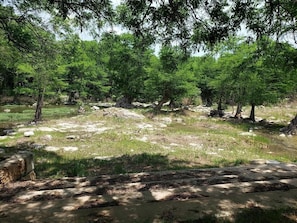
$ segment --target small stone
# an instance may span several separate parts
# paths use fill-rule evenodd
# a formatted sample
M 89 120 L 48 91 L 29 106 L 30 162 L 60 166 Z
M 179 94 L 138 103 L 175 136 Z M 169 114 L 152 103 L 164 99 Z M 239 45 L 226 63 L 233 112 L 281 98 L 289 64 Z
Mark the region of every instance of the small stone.
M 252 132 L 243 132 L 239 134 L 242 136 L 255 136 L 257 135 Z
M 286 137 L 287 136 L 283 133 L 282 133 L 278 136 L 282 137 Z
M 60 150 L 60 148 L 52 146 L 48 146 L 44 148 L 46 149 L 45 150 L 49 152 L 55 152 L 59 150 Z
M 281 164 L 279 163 L 281 162 L 274 160 L 268 160 L 267 159 L 266 164 L 275 165 Z
M 78 147 L 63 147 L 63 150 L 69 152 L 73 152 L 78 150 Z
M 47 141 L 51 141 L 52 140 L 52 136 L 48 134 L 49 135 L 45 135 L 40 139 Z
M 66 139 L 79 139 L 79 136 L 73 135 L 70 135 L 66 136 Z
M 95 111 L 98 110 L 99 110 L 101 109 L 97 106 L 92 106 L 91 109 Z
M 4 140 L 8 138 L 8 136 L 0 136 L 0 140 Z
M 25 133 L 24 131 L 24 136 L 27 137 L 29 137 L 34 136 L 34 132 L 32 131 L 26 131 Z
M 40 149 L 44 148 L 44 145 L 38 144 L 37 145 L 36 143 L 32 145 L 34 149 Z
M 9 109 L 6 109 L 2 110 L 6 113 L 8 113 L 12 111 Z

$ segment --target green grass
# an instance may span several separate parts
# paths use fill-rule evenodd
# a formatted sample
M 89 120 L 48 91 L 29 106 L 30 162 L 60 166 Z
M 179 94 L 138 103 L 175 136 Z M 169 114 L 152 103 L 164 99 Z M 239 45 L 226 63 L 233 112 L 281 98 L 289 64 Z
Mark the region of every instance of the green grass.
M 237 122 L 233 120 L 224 120 L 217 118 L 200 119 L 201 113 L 194 113 L 188 112 L 188 114 L 170 112 L 159 114 L 153 114 L 146 110 L 136 109 L 132 111 L 144 114 L 148 117 L 143 120 L 135 120 L 103 115 L 104 112 L 88 112 L 82 115 L 76 116 L 76 108 L 67 106 L 57 107 L 44 107 L 43 113 L 45 121 L 37 126 L 24 126 L 33 129 L 36 135 L 26 139 L 20 131 L 12 138 L 0 139 L 0 146 L 6 148 L 22 148 L 22 143 L 58 147 L 58 152 L 48 152 L 44 149 L 34 149 L 33 145 L 29 149 L 35 153 L 37 175 L 41 177 L 84 176 L 107 173 L 121 173 L 175 169 L 215 167 L 242 165 L 254 159 L 266 159 L 287 162 L 295 162 L 297 158 L 295 151 L 297 150 L 297 137 L 281 138 L 277 129 L 282 123 L 265 127 L 259 123 Z M 29 121 L 35 110 L 24 106 L 21 113 L 0 113 L 0 123 L 9 122 L 15 123 L 24 120 Z M 258 114 L 262 116 L 273 116 L 273 112 L 284 114 L 277 109 L 269 107 L 261 110 L 268 113 Z M 52 132 L 45 132 L 35 129 L 38 127 L 51 127 L 57 129 Z M 241 132 L 248 132 L 250 128 L 257 136 L 242 136 Z M 77 147 L 78 151 L 64 151 L 62 147 Z M 173 119 L 171 124 L 161 122 L 164 117 Z M 45 135 L 51 135 L 53 140 L 45 140 Z M 73 125 L 73 127 L 62 129 L 65 125 Z M 66 139 L 70 135 L 74 135 L 75 139 Z M 12 110 L 20 107 L 8 106 Z M 296 111 L 288 109 L 292 115 Z M 93 131 L 92 128 L 98 128 L 98 131 Z M 152 126 L 147 128 L 139 126 Z M 87 126 L 91 126 L 91 132 Z
M 145 172 L 165 170 L 172 170 L 232 166 L 243 165 L 254 159 L 278 160 L 284 162 L 297 162 L 297 136 L 283 138 L 279 136 L 279 127 L 286 124 L 286 122 L 279 122 L 269 126 L 265 126 L 259 123 L 237 122 L 233 120 L 224 120 L 217 118 L 200 119 L 201 113 L 191 113 L 187 115 L 180 113 L 171 113 L 152 115 L 146 110 L 132 110 L 148 116 L 143 120 L 136 120 L 105 116 L 100 112 L 90 112 L 75 117 L 76 111 L 73 107 L 47 107 L 43 111 L 45 121 L 37 126 L 24 126 L 32 129 L 36 135 L 26 139 L 21 131 L 11 138 L 0 139 L 0 147 L 8 153 L 12 153 L 21 150 L 31 150 L 34 154 L 35 170 L 38 178 L 55 178 L 81 176 L 94 176 L 102 174 L 122 174 L 136 172 Z M 266 210 L 258 208 L 246 208 L 233 216 L 235 222 L 244 223 L 251 222 L 255 223 L 274 222 L 296 222 L 296 209 L 288 208 L 273 210 Z M 0 113 L 0 122 L 4 125 L 30 121 L 34 114 L 34 109 L 26 108 L 20 113 Z M 259 111 L 262 118 L 276 117 L 291 120 L 281 116 L 284 112 L 278 108 L 268 107 Z M 230 221 L 211 215 L 207 215 L 199 219 L 184 222 L 209 222 L 226 223 Z M 163 117 L 169 117 L 173 120 L 171 124 L 160 125 Z M 37 127 L 51 127 L 57 130 L 50 132 L 39 131 Z M 241 132 L 247 132 L 252 129 L 256 136 L 242 136 Z M 44 150 L 48 145 L 60 149 L 54 152 Z M 65 151 L 62 147 L 71 147 L 77 147 L 78 151 Z M 168 219 L 164 215 L 160 222 L 169 222 L 173 219 Z M 294 115 L 294 108 L 287 110 L 287 115 Z M 65 124 L 74 126 L 67 129 L 62 128 Z M 98 131 L 91 131 L 85 126 L 90 126 Z M 46 135 L 52 135 L 52 140 L 46 140 Z M 75 135 L 74 139 L 67 139 L 68 135 Z M 151 128 L 139 127 L 144 125 L 152 126 Z M 17 108 L 8 106 L 12 111 Z M 38 149 L 35 144 L 43 146 Z
M 34 119 L 35 108 L 21 105 L 6 105 L 0 107 L 0 123 L 23 122 L 28 122 Z M 77 111 L 76 107 L 70 106 L 48 106 L 50 107 L 45 106 L 42 111 L 42 115 L 43 119 L 47 119 L 58 118 L 64 117 L 71 116 L 77 113 Z M 8 112 L 4 112 L 3 113 L 4 109 L 9 109 L 12 111 Z

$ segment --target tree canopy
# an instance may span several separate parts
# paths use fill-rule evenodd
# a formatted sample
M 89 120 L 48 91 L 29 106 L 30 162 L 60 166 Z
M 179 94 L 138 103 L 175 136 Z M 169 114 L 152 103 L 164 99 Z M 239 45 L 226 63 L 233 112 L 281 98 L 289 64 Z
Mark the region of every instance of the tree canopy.
M 158 109 L 165 101 L 180 102 L 184 97 L 191 98 L 200 95 L 205 104 L 210 105 L 214 102 L 221 103 L 232 103 L 255 106 L 265 103 L 275 103 L 280 99 L 296 92 L 296 41 L 296 28 L 297 2 L 292 0 L 246 1 L 228 0 L 124 0 L 115 8 L 109 0 L 74 1 L 62 0 L 37 1 L 19 0 L 2 0 L 0 7 L 0 46 L 2 50 L 0 69 L 1 94 L 12 95 L 16 98 L 23 94 L 41 98 L 64 94 L 68 95 L 69 102 L 73 102 L 77 96 L 82 100 L 101 100 L 125 98 L 130 105 L 135 99 L 145 101 L 158 101 Z M 92 41 L 83 41 L 76 34 L 78 30 L 87 30 L 101 38 Z M 111 28 L 106 33 L 106 27 L 120 26 L 126 33 L 119 34 Z M 204 49 L 206 54 L 200 58 L 190 53 L 198 49 Z M 154 53 L 151 49 L 154 44 L 160 44 L 160 53 Z M 244 29 L 244 36 L 239 39 L 235 36 Z

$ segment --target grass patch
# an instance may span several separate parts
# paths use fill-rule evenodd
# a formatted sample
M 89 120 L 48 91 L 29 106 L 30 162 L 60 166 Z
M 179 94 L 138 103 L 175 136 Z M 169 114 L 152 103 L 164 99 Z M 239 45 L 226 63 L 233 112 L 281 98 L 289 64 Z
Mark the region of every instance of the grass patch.
M 73 116 L 76 112 L 75 107 L 67 106 L 60 107 L 45 107 L 43 111 L 45 121 L 37 126 L 24 126 L 34 131 L 35 135 L 29 138 L 24 138 L 21 132 L 11 138 L 1 139 L 0 145 L 13 148 L 20 148 L 20 144 L 25 142 L 33 144 L 41 145 L 43 149 L 30 148 L 35 153 L 37 174 L 41 177 L 76 176 L 85 176 L 106 173 L 120 173 L 174 169 L 231 166 L 244 164 L 254 159 L 265 159 L 292 162 L 297 160 L 296 154 L 297 146 L 296 137 L 286 138 L 280 138 L 275 126 L 267 126 L 256 123 L 238 122 L 216 118 L 201 118 L 201 113 L 189 112 L 187 114 L 170 112 L 162 114 L 155 114 L 153 118 L 148 115 L 143 119 L 122 118 L 116 115 L 106 116 L 102 110 L 81 115 Z M 2 117 L 15 114 L 14 120 L 21 120 L 33 114 L 34 110 L 25 106 L 21 113 L 1 113 Z M 49 127 L 55 129 L 51 132 L 39 131 L 38 127 Z M 58 151 L 50 152 L 44 150 L 46 146 L 56 147 Z M 248 133 L 251 128 L 256 136 L 241 135 L 244 131 Z M 129 111 L 147 114 L 146 109 Z M 69 147 L 78 148 L 74 151 L 69 151 L 62 148 Z M 52 136 L 52 140 L 45 140 L 47 134 Z M 269 109 L 270 117 L 273 111 Z M 14 107 L 9 107 L 12 112 Z M 69 135 L 75 136 L 69 139 Z
M 35 112 L 35 108 L 22 105 L 7 105 L 5 106 L 0 106 L 0 123 L 7 123 L 24 122 L 28 122 L 32 120 L 33 120 Z M 42 115 L 43 119 L 51 119 L 56 118 L 67 117 L 72 116 L 77 114 L 77 108 L 72 106 L 51 106 L 47 107 L 45 106 L 42 111 Z M 10 109 L 10 112 L 2 112 L 6 109 Z

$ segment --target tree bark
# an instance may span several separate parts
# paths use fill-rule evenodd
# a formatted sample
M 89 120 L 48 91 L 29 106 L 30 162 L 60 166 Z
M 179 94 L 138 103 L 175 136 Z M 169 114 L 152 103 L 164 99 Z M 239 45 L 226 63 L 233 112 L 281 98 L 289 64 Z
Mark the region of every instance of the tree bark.
M 250 114 L 249 119 L 254 122 L 256 121 L 255 118 L 255 104 L 252 103 L 251 106 L 251 110 Z
M 218 104 L 218 109 L 217 107 L 219 117 L 223 117 L 224 115 L 224 109 L 222 107 L 222 100 L 220 97 Z
M 239 103 L 238 103 L 235 115 L 234 114 L 234 118 L 241 119 L 242 105 Z
M 161 109 L 164 103 L 165 103 L 169 100 L 165 98 L 164 98 L 160 100 L 155 108 L 155 111 L 159 112 Z
M 36 122 L 41 121 L 42 117 L 42 113 L 43 103 L 44 98 L 45 88 L 41 89 L 40 89 L 38 93 L 38 97 L 37 102 L 35 113 L 34 120 L 32 121 Z
M 281 132 L 282 132 L 288 135 L 292 135 L 296 134 L 297 124 L 297 113 L 296 115 L 291 121 L 289 125 L 282 129 L 281 128 Z
M 118 107 L 130 109 L 133 108 L 132 101 L 132 100 L 127 97 L 125 97 L 125 96 L 117 100 L 115 107 Z

